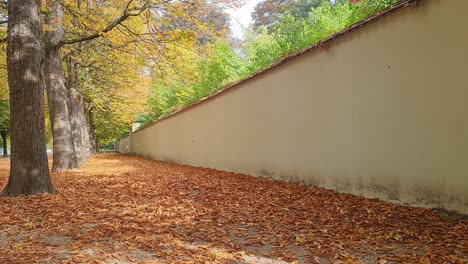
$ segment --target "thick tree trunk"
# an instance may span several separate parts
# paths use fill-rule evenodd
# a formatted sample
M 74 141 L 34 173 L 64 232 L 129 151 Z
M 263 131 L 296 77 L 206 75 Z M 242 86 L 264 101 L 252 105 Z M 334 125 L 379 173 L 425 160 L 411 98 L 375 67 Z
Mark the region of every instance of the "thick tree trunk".
M 47 15 L 46 22 L 50 29 L 46 33 L 45 37 L 46 47 L 44 74 L 48 97 L 50 117 L 52 126 L 53 142 L 53 166 L 52 171 L 57 172 L 75 168 L 79 165 L 78 164 L 73 146 L 72 131 L 70 121 L 67 89 L 65 83 L 65 79 L 62 64 L 62 58 L 59 43 L 63 36 L 63 24 L 62 26 L 63 14 L 62 7 L 60 1 L 52 1 L 50 5 L 52 9 Z
M 8 131 L 6 130 L 1 130 L 0 133 L 2 139 L 3 153 L 3 157 L 8 156 L 7 139 Z
M 45 193 L 55 193 L 49 174 L 46 147 L 44 101 L 44 93 L 42 88 L 41 71 L 41 62 L 43 52 L 41 26 L 41 0 L 9 0 L 8 44 L 7 53 L 8 79 L 10 93 L 11 117 L 11 168 L 8 183 L 2 193 L 7 196 L 30 195 Z

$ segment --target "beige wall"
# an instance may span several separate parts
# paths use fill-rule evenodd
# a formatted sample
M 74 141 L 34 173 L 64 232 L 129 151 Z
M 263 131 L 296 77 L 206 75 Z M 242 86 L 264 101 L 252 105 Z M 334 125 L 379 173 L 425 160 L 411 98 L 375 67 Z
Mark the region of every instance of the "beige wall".
M 133 136 L 127 136 L 127 137 L 122 139 L 118 142 L 116 143 L 115 148 L 117 150 L 120 152 L 125 153 L 131 153 L 131 137 Z
M 318 50 L 310 52 L 268 72 L 245 82 L 209 100 L 132 134 L 131 150 L 136 154 L 161 160 L 288 180 L 298 181 L 350 193 L 421 206 L 437 206 L 468 213 L 468 41 L 466 15 L 468 0 L 427 0 L 423 6 L 416 9 L 406 9 L 375 22 L 332 43 L 330 51 Z M 126 147 L 123 152 L 131 151 Z

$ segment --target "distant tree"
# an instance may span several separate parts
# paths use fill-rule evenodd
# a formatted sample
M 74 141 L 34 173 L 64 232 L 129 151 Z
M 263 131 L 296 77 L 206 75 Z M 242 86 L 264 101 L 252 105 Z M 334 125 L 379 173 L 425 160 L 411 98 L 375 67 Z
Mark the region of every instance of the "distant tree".
M 10 0 L 9 5 L 7 54 L 8 82 L 11 111 L 11 168 L 8 183 L 2 194 L 6 196 L 31 195 L 56 192 L 52 184 L 49 174 L 48 162 L 46 148 L 44 101 L 44 94 L 41 75 L 41 67 L 43 55 L 41 24 L 41 0 Z
M 181 30 L 192 33 L 197 33 L 193 35 L 199 45 L 214 43 L 218 37 L 224 37 L 229 34 L 229 16 L 223 8 L 219 8 L 219 6 L 213 4 L 212 1 L 202 0 L 197 3 L 196 8 L 192 5 L 178 5 L 178 9 L 184 13 L 184 15 L 170 14 L 166 15 L 161 18 L 161 26 L 160 30 L 163 32 L 170 32 L 181 31 Z
M 9 133 L 10 129 L 10 113 L 9 100 L 2 96 L 4 96 L 3 91 L 3 87 L 0 87 L 0 97 L 1 95 L 0 102 L 0 135 L 2 140 L 3 152 L 3 156 L 7 156 L 8 155 L 7 146 L 7 137 Z
M 257 30 L 261 27 L 266 27 L 271 33 L 275 28 L 281 21 L 286 13 L 289 12 L 293 17 L 298 18 L 304 18 L 308 16 L 308 12 L 313 8 L 319 7 L 324 3 L 330 0 L 263 0 L 265 1 L 259 2 L 252 13 L 254 24 L 254 29 Z
M 1 51 L 0 56 L 0 133 L 2 140 L 3 152 L 3 156 L 8 156 L 7 149 L 7 137 L 9 133 L 10 129 L 10 111 L 8 91 L 8 82 L 6 60 L 6 53 Z M 6 27 L 0 27 L 0 35 L 6 35 Z M 0 49 L 3 50 L 6 48 L 6 43 L 0 43 Z M 0 13 L 6 13 L 6 11 L 2 12 L 0 8 Z
M 7 156 L 7 137 L 9 133 L 10 127 L 10 115 L 8 93 L 8 82 L 6 60 L 6 52 L 0 52 L 0 135 L 2 139 L 3 152 L 3 156 Z M 8 3 L 4 2 L 0 4 L 0 50 L 3 51 L 6 49 L 7 24 L 7 4 Z

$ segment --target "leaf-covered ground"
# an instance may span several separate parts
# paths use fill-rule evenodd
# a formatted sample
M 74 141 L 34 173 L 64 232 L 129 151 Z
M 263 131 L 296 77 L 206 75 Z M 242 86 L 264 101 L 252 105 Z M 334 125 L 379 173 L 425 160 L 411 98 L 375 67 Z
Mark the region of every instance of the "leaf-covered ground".
M 376 263 L 466 263 L 468 243 L 468 221 L 466 217 L 439 213 L 424 209 L 400 206 L 323 189 L 308 187 L 238 174 L 155 161 L 115 154 L 99 154 L 77 171 L 53 175 L 53 182 L 60 193 L 56 195 L 44 195 L 36 197 L 0 198 L 0 263 Z M 8 173 L 8 160 L 2 159 L 0 163 L 0 185 L 5 186 Z

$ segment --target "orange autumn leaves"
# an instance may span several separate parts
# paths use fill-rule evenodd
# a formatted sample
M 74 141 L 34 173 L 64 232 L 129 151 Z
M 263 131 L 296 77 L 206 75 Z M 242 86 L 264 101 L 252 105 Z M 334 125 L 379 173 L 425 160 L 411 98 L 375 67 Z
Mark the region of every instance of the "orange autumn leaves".
M 276 261 L 280 263 L 466 263 L 468 220 L 462 216 L 441 214 L 425 209 L 400 206 L 332 191 L 220 171 L 173 164 L 114 154 L 100 154 L 83 166 L 82 171 L 68 172 L 52 177 L 59 194 L 34 197 L 0 198 L 0 262 L 5 263 L 140 263 L 256 263 Z M 8 160 L 0 160 L 0 184 L 5 184 L 8 171 Z

